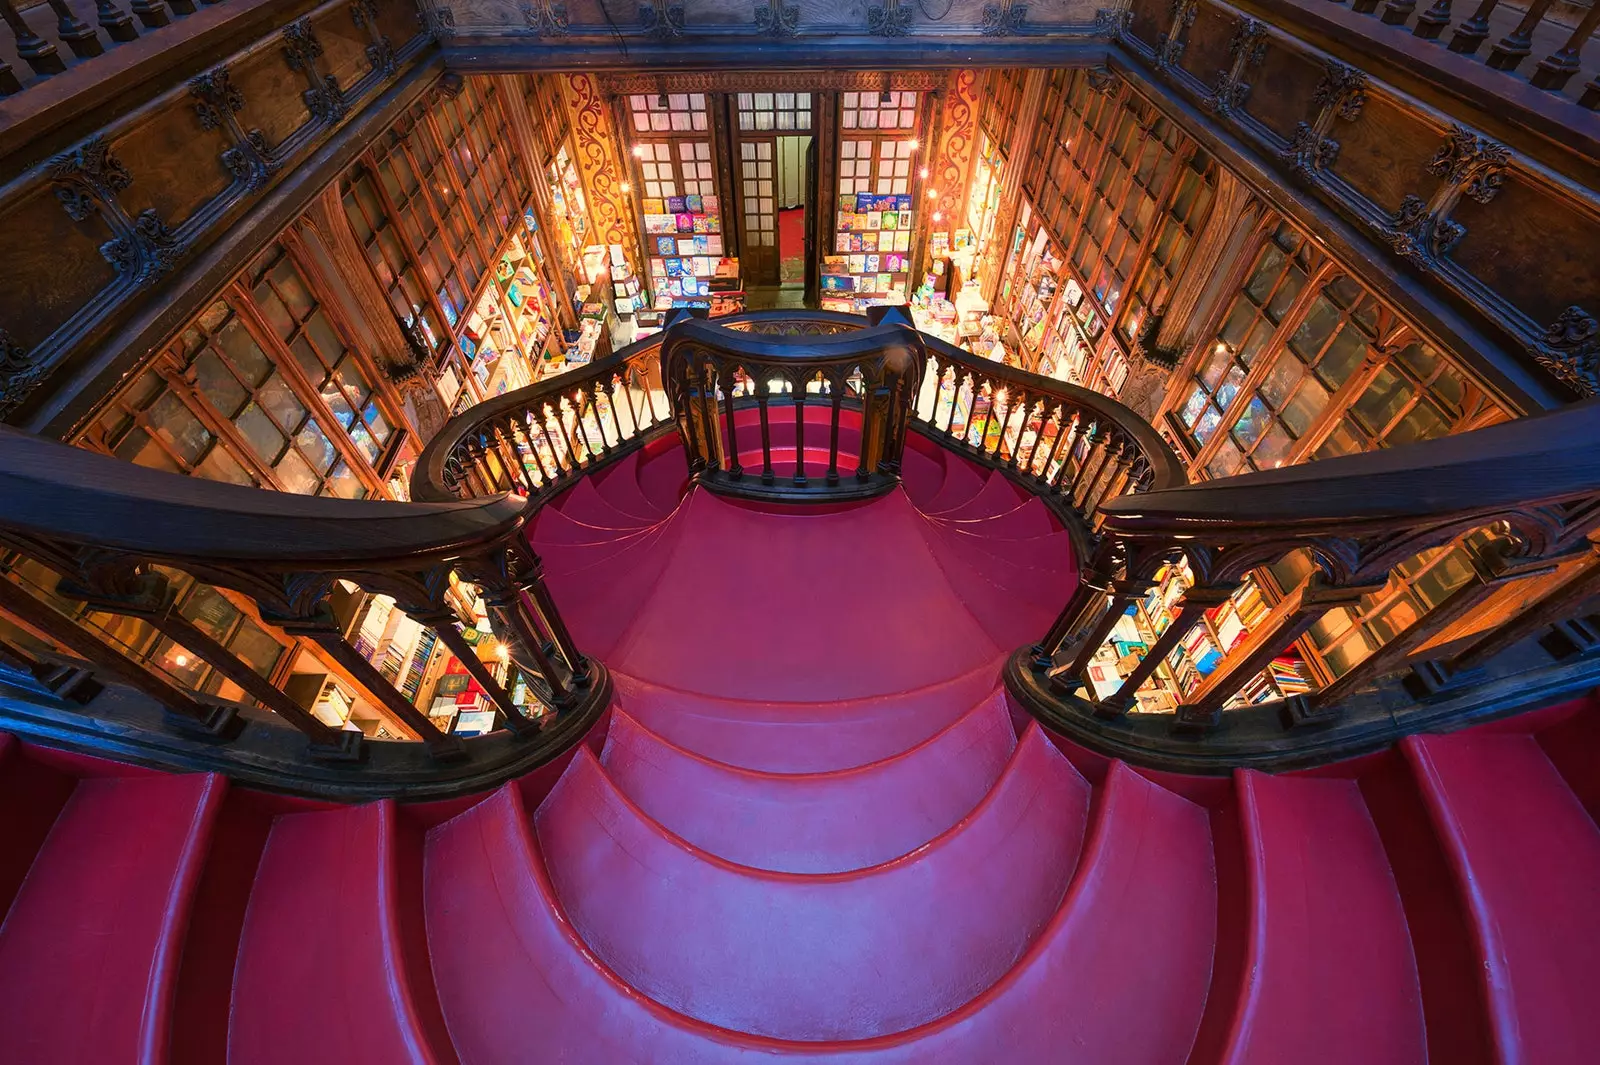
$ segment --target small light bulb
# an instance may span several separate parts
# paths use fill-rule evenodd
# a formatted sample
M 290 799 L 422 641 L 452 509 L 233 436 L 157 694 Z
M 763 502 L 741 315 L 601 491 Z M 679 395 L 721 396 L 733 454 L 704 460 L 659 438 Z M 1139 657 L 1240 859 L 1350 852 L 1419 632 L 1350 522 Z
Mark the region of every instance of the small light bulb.
M 916 139 L 911 139 L 908 143 L 911 150 L 916 150 L 919 146 L 919 141 Z
M 927 168 L 922 168 L 920 171 L 920 176 L 923 180 L 929 178 L 930 174 L 930 170 Z
M 930 188 L 925 192 L 928 199 L 935 199 L 938 195 L 938 190 Z
M 175 665 L 179 667 L 185 667 L 188 665 L 189 661 L 188 657 L 183 654 L 177 654 L 174 658 Z
M 637 145 L 632 149 L 632 153 L 637 157 L 643 157 L 646 153 L 645 147 L 641 145 Z
M 623 182 L 620 187 L 621 191 L 624 193 L 631 193 L 632 189 L 632 186 L 630 182 Z
M 937 222 L 942 220 L 943 216 L 942 212 L 935 211 L 932 216 L 933 221 Z

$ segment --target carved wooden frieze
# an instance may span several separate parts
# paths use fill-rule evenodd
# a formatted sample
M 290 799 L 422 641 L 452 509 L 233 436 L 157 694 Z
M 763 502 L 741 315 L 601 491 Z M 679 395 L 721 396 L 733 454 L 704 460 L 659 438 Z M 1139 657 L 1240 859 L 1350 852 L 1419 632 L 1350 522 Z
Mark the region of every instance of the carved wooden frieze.
M 725 92 L 782 91 L 795 86 L 795 75 L 785 71 L 697 71 L 692 72 L 634 73 L 606 73 L 606 89 L 618 95 L 696 92 Z M 941 88 L 946 82 L 946 73 L 941 71 L 897 71 L 818 70 L 805 72 L 804 86 L 819 91 L 871 91 L 894 90 L 931 91 Z
M 1465 234 L 1465 226 L 1450 217 L 1450 210 L 1463 195 L 1481 204 L 1489 204 L 1501 187 L 1510 155 L 1506 147 L 1481 137 L 1460 126 L 1453 126 L 1428 165 L 1428 171 L 1441 179 L 1435 192 L 1427 199 L 1409 194 L 1387 224 L 1379 226 L 1379 232 L 1398 254 L 1418 265 L 1431 268 L 1444 258 Z
M 4 329 L 0 329 L 0 418 L 3 418 L 19 405 L 40 383 L 44 370 L 43 362 L 34 357 Z
M 867 9 L 867 32 L 874 36 L 894 38 L 907 36 L 911 31 L 912 7 L 908 4 L 902 4 L 900 0 L 884 0 L 883 4 L 870 4 Z
M 1600 395 L 1600 324 L 1594 316 L 1577 306 L 1570 306 L 1545 331 L 1543 337 L 1528 347 L 1537 362 L 1579 394 L 1588 397 Z
M 686 28 L 686 18 L 684 5 L 666 0 L 658 0 L 658 2 L 641 3 L 638 7 L 638 21 L 641 28 L 646 34 L 659 40 L 676 40 L 684 35 Z
M 965 215 L 966 180 L 975 146 L 979 105 L 977 90 L 979 75 L 975 70 L 959 70 L 951 75 L 948 89 L 943 95 L 943 108 L 939 139 L 930 176 L 937 182 L 928 186 L 939 190 L 934 209 L 943 215 L 944 221 L 933 225 L 934 229 L 954 228 Z
M 370 42 L 365 49 L 372 70 L 384 78 L 390 76 L 396 71 L 397 63 L 394 47 L 389 37 L 381 32 L 378 23 L 378 0 L 353 0 L 350 9 L 351 17 L 356 27 L 367 32 Z
M 1194 24 L 1198 11 L 1198 0 L 1171 0 L 1170 17 L 1167 27 L 1155 45 L 1155 61 L 1158 71 L 1169 71 L 1177 68 L 1187 42 L 1187 30 Z
M 237 117 L 246 105 L 242 93 L 233 86 L 227 66 L 223 65 L 192 79 L 189 84 L 189 91 L 194 100 L 195 111 L 202 129 L 224 129 L 233 145 L 222 153 L 221 158 L 224 165 L 245 192 L 254 192 L 260 189 L 277 169 L 278 165 L 260 129 L 244 129 Z
M 52 159 L 47 168 L 58 200 L 74 222 L 82 222 L 96 214 L 116 236 L 100 245 L 100 252 L 120 278 L 136 286 L 147 285 L 170 270 L 181 253 L 183 244 L 152 207 L 130 218 L 116 197 L 133 183 L 132 175 L 112 153 L 103 137 L 96 135 L 77 147 Z
M 1226 116 L 1242 107 L 1251 87 L 1244 79 L 1248 71 L 1261 65 L 1266 55 L 1267 41 L 1267 29 L 1265 23 L 1253 18 L 1242 18 L 1238 23 L 1229 44 L 1230 65 L 1221 73 L 1211 102 L 1218 114 Z
M 557 0 L 527 0 L 518 6 L 526 27 L 539 37 L 559 37 L 569 34 L 570 21 L 566 4 Z
M 797 35 L 799 27 L 799 7 L 794 4 L 785 4 L 778 0 L 769 0 L 754 6 L 754 21 L 759 30 L 765 35 L 777 38 L 791 38 Z
M 1000 0 L 1000 2 L 986 4 L 982 11 L 981 31 L 984 36 L 995 37 L 1004 37 L 1023 32 L 1027 17 L 1028 5 L 1020 0 Z
M 1302 121 L 1296 126 L 1290 149 L 1283 156 L 1293 172 L 1301 178 L 1309 178 L 1314 171 L 1330 169 L 1337 158 L 1340 143 L 1329 135 L 1336 120 L 1350 122 L 1359 118 L 1366 101 L 1367 74 L 1338 61 L 1328 60 L 1325 74 L 1311 97 L 1317 113 L 1310 123 Z
M 324 54 L 324 48 L 311 25 L 309 18 L 304 17 L 289 24 L 282 32 L 283 54 L 290 69 L 303 74 L 309 86 L 301 95 L 313 118 L 325 124 L 335 124 L 348 113 L 348 103 L 335 76 L 322 70 L 319 62 Z

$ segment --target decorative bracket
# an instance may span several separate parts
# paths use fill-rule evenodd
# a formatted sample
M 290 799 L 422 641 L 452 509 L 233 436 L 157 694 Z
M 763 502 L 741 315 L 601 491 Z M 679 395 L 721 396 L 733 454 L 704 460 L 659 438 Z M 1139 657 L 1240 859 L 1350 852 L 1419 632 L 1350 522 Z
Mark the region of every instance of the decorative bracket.
M 1019 0 L 999 0 L 999 2 L 986 4 L 981 13 L 981 35 L 992 37 L 1004 37 L 1023 32 L 1028 9 L 1028 4 Z
M 909 6 L 903 6 L 899 0 L 885 0 L 884 5 L 870 5 L 867 11 L 867 26 L 869 34 L 889 38 L 906 36 L 909 32 L 913 13 Z
M 1600 393 L 1600 321 L 1578 306 L 1569 306 L 1545 331 L 1541 340 L 1530 344 L 1529 349 L 1535 360 L 1544 368 L 1582 396 L 1593 397 Z
M 1086 68 L 1085 73 L 1088 86 L 1091 90 L 1103 96 L 1112 97 L 1116 94 L 1118 81 L 1117 76 L 1107 67 L 1101 67 Z
M 393 75 L 397 68 L 397 59 L 391 40 L 380 31 L 377 23 L 378 13 L 378 0 L 354 0 L 350 9 L 352 20 L 356 27 L 367 31 L 370 43 L 366 47 L 365 51 L 372 69 L 381 78 L 387 78 Z
M 1446 140 L 1427 165 L 1428 171 L 1443 180 L 1427 202 L 1415 195 L 1407 195 L 1393 216 L 1378 227 L 1381 235 L 1399 255 L 1430 272 L 1459 243 L 1467 229 L 1448 215 L 1463 195 L 1483 205 L 1492 201 L 1501 187 L 1510 158 L 1509 150 L 1456 124 L 1446 135 Z
M 189 83 L 190 94 L 195 100 L 195 111 L 203 130 L 223 128 L 234 144 L 220 155 L 223 164 L 248 193 L 258 191 L 279 166 L 267 146 L 264 134 L 258 129 L 245 130 L 236 116 L 244 106 L 243 94 L 233 86 L 227 66 L 220 66 L 193 79 Z
M 799 7 L 794 4 L 784 4 L 779 0 L 768 0 L 763 4 L 757 4 L 754 8 L 754 21 L 759 30 L 767 36 L 782 38 L 796 37 L 799 21 Z
M 456 36 L 456 23 L 453 11 L 448 5 L 435 3 L 417 12 L 419 19 L 425 31 L 434 37 L 437 42 L 443 44 Z
M 282 37 L 284 43 L 283 54 L 290 69 L 304 74 L 309 86 L 301 95 L 313 119 L 328 125 L 336 124 L 347 114 L 349 105 L 334 75 L 321 70 L 319 62 L 324 53 L 323 47 L 312 28 L 308 17 L 303 17 L 283 28 Z
M 1260 65 L 1265 59 L 1267 44 L 1267 29 L 1265 23 L 1253 18 L 1243 18 L 1238 23 L 1229 45 L 1231 63 L 1227 70 L 1222 72 L 1211 103 L 1219 115 L 1226 116 L 1243 106 L 1250 89 L 1244 78 L 1247 71 Z
M 1111 40 L 1120 41 L 1131 25 L 1133 11 L 1125 6 L 1114 10 L 1096 9 L 1091 31 L 1097 36 L 1104 36 Z
M 74 221 L 84 221 L 92 214 L 98 214 L 116 235 L 99 246 L 102 255 L 119 277 L 137 285 L 147 285 L 170 270 L 185 248 L 174 231 L 165 225 L 154 208 L 148 208 L 131 219 L 119 203 L 116 194 L 132 185 L 132 177 L 124 165 L 111 153 L 105 139 L 98 134 L 76 148 L 52 159 L 47 168 L 58 200 Z
M 0 420 L 5 417 L 18 407 L 39 385 L 43 380 L 45 369 L 42 361 L 30 356 L 28 350 L 15 340 L 9 332 L 0 327 Z
M 667 0 L 661 3 L 641 3 L 638 8 L 639 23 L 647 34 L 659 40 L 675 40 L 684 36 L 686 26 L 684 5 L 680 2 L 676 3 Z
M 1313 104 L 1318 108 L 1312 122 L 1299 122 L 1292 136 L 1290 147 L 1283 156 L 1295 175 L 1308 180 L 1318 171 L 1330 169 L 1338 157 L 1339 143 L 1328 136 L 1335 120 L 1354 121 L 1360 117 L 1366 101 L 1367 75 L 1362 71 L 1329 59 L 1326 70 L 1313 95 Z
M 555 0 L 528 0 L 519 5 L 526 26 L 538 37 L 566 36 L 569 32 L 570 22 L 566 4 Z

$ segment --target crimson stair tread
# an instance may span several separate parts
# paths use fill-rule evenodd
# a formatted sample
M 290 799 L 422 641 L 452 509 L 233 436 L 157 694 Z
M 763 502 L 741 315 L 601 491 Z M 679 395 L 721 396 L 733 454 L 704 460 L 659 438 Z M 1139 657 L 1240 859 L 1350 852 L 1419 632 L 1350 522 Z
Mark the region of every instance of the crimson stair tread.
M 591 754 L 582 750 L 534 818 L 557 898 L 588 946 L 631 986 L 677 1012 L 735 1031 L 803 1041 L 857 1039 L 903 1031 L 958 1008 L 1007 973 L 1055 911 L 1076 863 L 1088 802 L 1088 786 L 1035 727 L 1023 738 L 996 787 L 968 817 L 927 846 L 889 864 L 844 874 L 813 876 L 771 873 L 731 865 L 693 849 L 644 817 L 612 784 Z
M 70 797 L 75 785 L 74 777 L 41 764 L 27 756 L 23 742 L 9 734 L 0 732 L 0 810 L 6 811 L 0 818 L 0 922 L 5 915 L 25 879 L 55 820 Z
M 529 541 L 540 552 L 559 552 L 568 548 L 581 548 L 627 541 L 636 542 L 639 537 L 655 528 L 655 524 L 638 528 L 622 529 L 585 524 L 557 507 L 549 506 L 540 509 L 529 524 Z
M 400 862 L 400 816 L 391 800 L 368 805 L 281 815 L 273 824 L 249 900 L 235 972 L 228 1065 L 304 1062 L 441 1065 L 457 1060 L 447 1043 L 429 1034 L 425 1019 L 428 974 L 411 972 L 404 954 L 400 878 L 417 874 Z
M 683 530 L 675 520 L 656 528 L 649 537 L 633 544 L 628 550 L 612 555 L 590 567 L 571 572 L 548 571 L 547 584 L 576 643 L 585 654 L 605 661 L 633 621 L 643 602 L 649 597 L 669 562 L 671 545 Z
M 689 473 L 686 452 L 681 446 L 674 446 L 655 454 L 646 454 L 636 469 L 635 474 L 642 495 L 661 513 L 669 513 L 678 506 L 686 490 Z
M 651 731 L 679 747 L 709 759 L 736 767 L 775 773 L 818 773 L 856 768 L 900 754 L 949 726 L 962 712 L 992 692 L 998 679 L 1000 662 L 991 662 L 950 680 L 902 692 L 832 703 L 801 703 L 722 699 L 662 687 L 619 673 L 613 673 L 619 705 Z
M 1423 1065 L 1428 1057 L 1420 986 L 1404 909 L 1380 838 L 1355 780 L 1271 776 L 1245 770 L 1236 775 L 1249 896 L 1244 973 L 1222 1062 L 1237 1065 L 1295 1062 L 1299 1065 Z
M 931 553 L 914 530 L 921 519 L 899 493 L 843 510 L 797 516 L 742 507 L 696 491 L 673 521 L 686 523 L 659 584 L 607 664 L 616 670 L 665 686 L 723 697 L 801 701 L 857 698 L 920 687 L 932 677 L 959 675 L 1004 655 L 971 617 L 960 610 Z M 749 545 L 743 554 L 729 555 L 729 544 Z M 827 663 L 827 668 L 796 669 L 800 663 Z
M 593 527 L 614 529 L 624 532 L 637 530 L 653 526 L 659 520 L 633 517 L 619 510 L 601 494 L 592 477 L 584 476 L 574 486 L 558 496 L 551 504 L 572 519 Z
M 942 518 L 955 521 L 974 521 L 992 518 L 1014 510 L 1032 496 L 1020 492 L 1006 476 L 996 471 L 987 471 L 984 485 L 970 500 L 942 514 Z M 961 460 L 952 456 L 955 462 Z
M 54 823 L 0 929 L 0 1023 L 6 1058 L 34 1065 L 99 1061 L 164 1063 L 169 1041 L 173 996 L 192 897 L 226 785 L 219 775 L 144 774 L 85 778 L 78 783 Z
M 1011 508 L 989 516 L 972 518 L 955 518 L 943 515 L 930 519 L 942 526 L 965 532 L 1006 539 L 1025 539 L 1045 536 L 1062 531 L 1062 527 L 1040 497 L 1030 496 Z
M 920 508 L 928 515 L 944 515 L 957 510 L 974 499 L 984 489 L 988 472 L 954 454 L 945 459 L 945 480 L 938 494 Z
M 842 872 L 887 862 L 929 842 L 975 808 L 998 778 L 1016 742 L 1006 703 L 991 697 L 973 708 L 942 732 L 890 759 L 852 770 L 818 774 L 775 774 L 741 769 L 703 759 L 652 734 L 620 711 L 613 717 L 601 761 L 608 776 L 650 818 L 697 847 L 730 862 L 766 870 L 796 873 Z
M 1595 1061 L 1593 990 L 1600 967 L 1600 832 L 1532 735 L 1474 730 L 1450 735 L 1408 737 L 1402 743 L 1461 893 L 1474 933 L 1491 1028 L 1501 1060 L 1566 1065 Z
M 637 470 L 641 457 L 640 452 L 633 452 L 619 460 L 615 465 L 596 476 L 596 487 L 602 498 L 612 507 L 636 520 L 654 522 L 665 516 L 665 512 L 644 496 L 637 479 Z
M 901 471 L 901 486 L 914 505 L 922 508 L 936 496 L 943 485 L 945 476 L 944 459 L 940 456 L 931 456 L 911 446 L 913 435 L 908 438 L 907 446 L 902 456 Z

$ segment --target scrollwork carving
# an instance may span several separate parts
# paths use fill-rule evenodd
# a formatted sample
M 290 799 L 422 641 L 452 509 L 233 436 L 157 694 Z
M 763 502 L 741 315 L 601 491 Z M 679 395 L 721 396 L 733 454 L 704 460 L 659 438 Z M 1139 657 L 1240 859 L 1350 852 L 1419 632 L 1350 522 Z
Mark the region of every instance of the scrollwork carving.
M 1092 33 L 1097 36 L 1103 36 L 1113 40 L 1120 40 L 1127 31 L 1132 22 L 1132 11 L 1128 8 L 1120 8 L 1115 10 L 1097 9 L 1092 24 Z
M 999 2 L 986 4 L 981 11 L 981 32 L 983 36 L 1002 37 L 1023 32 L 1028 9 L 1027 4 L 1016 0 L 999 0 Z
M 433 4 L 418 12 L 419 19 L 425 31 L 442 43 L 454 38 L 457 32 L 454 12 L 449 6 L 441 4 Z
M 1458 125 L 1448 131 L 1445 142 L 1428 162 L 1427 170 L 1441 179 L 1440 186 L 1428 200 L 1409 193 L 1393 216 L 1379 226 L 1380 235 L 1403 257 L 1426 270 L 1437 270 L 1439 261 L 1450 253 L 1466 234 L 1466 226 L 1449 216 L 1463 194 L 1481 204 L 1492 203 L 1503 182 L 1505 169 L 1511 163 L 1509 150 Z
M 103 137 L 97 135 L 80 146 L 52 159 L 46 169 L 56 185 L 55 195 L 71 219 L 80 223 L 97 214 L 116 235 L 101 244 L 100 252 L 119 278 L 137 285 L 146 284 L 170 270 L 184 250 L 182 241 L 160 218 L 153 208 L 142 211 L 136 218 L 130 218 L 119 204 L 117 194 L 132 185 L 132 174 L 111 152 Z
M 284 28 L 282 32 L 283 54 L 290 69 L 303 74 L 307 79 L 308 87 L 302 94 L 302 98 L 313 119 L 330 125 L 338 122 L 347 114 L 349 105 L 334 75 L 321 70 L 319 60 L 324 56 L 324 49 L 312 28 L 308 17 L 302 17 Z
M 549 0 L 530 0 L 519 5 L 525 25 L 534 32 L 535 36 L 544 37 L 565 36 L 569 34 L 570 22 L 566 4 Z
M 1265 23 L 1253 18 L 1243 18 L 1237 25 L 1229 44 L 1230 66 L 1221 73 L 1212 101 L 1217 113 L 1225 116 L 1242 107 L 1251 87 L 1243 80 L 1247 71 L 1260 65 L 1265 59 L 1267 44 Z
M 1155 62 L 1158 71 L 1167 72 L 1178 67 L 1186 44 L 1185 33 L 1195 22 L 1198 9 L 1198 0 L 1173 0 L 1170 7 L 1171 21 L 1170 28 L 1162 34 L 1157 43 Z
M 1339 62 L 1330 60 L 1327 65 L 1326 72 L 1313 93 L 1313 102 L 1319 109 L 1334 108 L 1338 117 L 1346 121 L 1353 121 L 1360 116 L 1366 100 L 1367 75 L 1362 71 Z
M 885 0 L 884 5 L 870 5 L 867 10 L 867 27 L 870 35 L 892 38 L 906 36 L 910 30 L 912 11 L 910 7 L 904 6 L 897 0 Z
M 660 3 L 641 3 L 638 8 L 639 25 L 649 35 L 660 40 L 675 40 L 681 38 L 686 31 L 685 5 L 664 0 Z
M 1106 66 L 1086 68 L 1085 73 L 1089 88 L 1100 95 L 1110 97 L 1115 95 L 1117 87 L 1117 79 L 1114 73 Z
M 245 101 L 242 93 L 234 87 L 227 68 L 222 65 L 191 80 L 189 88 L 200 124 L 205 129 L 223 128 L 233 144 L 221 153 L 222 164 L 248 192 L 258 191 L 278 167 L 260 129 L 245 130 L 236 116 L 244 109 Z
M 766 3 L 754 5 L 754 20 L 758 29 L 765 35 L 780 38 L 787 38 L 796 36 L 799 24 L 799 7 L 794 4 L 784 4 L 779 0 L 767 0 Z
M 1510 160 L 1509 149 L 1456 125 L 1447 133 L 1445 142 L 1436 152 L 1428 164 L 1429 172 L 1440 177 L 1448 184 L 1459 187 L 1464 194 L 1481 204 L 1487 204 L 1493 200 L 1504 180 L 1504 171 Z
M 0 418 L 4 418 L 17 408 L 36 389 L 43 379 L 44 367 L 41 361 L 37 359 L 7 331 L 0 327 Z
M 195 98 L 195 110 L 202 129 L 212 130 L 225 125 L 224 115 L 236 114 L 243 109 L 245 100 L 242 93 L 232 83 L 227 67 L 221 66 L 193 78 L 189 83 L 190 95 Z

